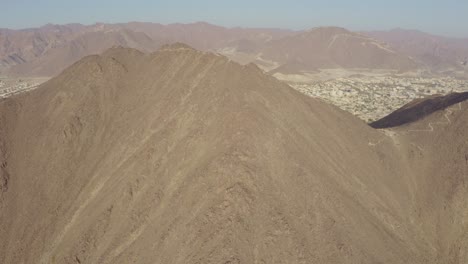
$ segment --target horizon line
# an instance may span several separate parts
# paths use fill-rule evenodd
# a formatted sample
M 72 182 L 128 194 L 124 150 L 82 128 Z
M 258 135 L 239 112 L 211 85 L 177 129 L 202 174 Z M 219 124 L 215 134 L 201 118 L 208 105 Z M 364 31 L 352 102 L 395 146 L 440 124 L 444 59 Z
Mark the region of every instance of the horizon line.
M 156 24 L 164 26 L 179 25 L 184 25 L 207 24 L 207 25 L 219 27 L 227 29 L 268 29 L 281 30 L 295 32 L 302 32 L 313 29 L 318 28 L 342 28 L 354 32 L 387 32 L 400 30 L 405 31 L 410 31 L 422 33 L 427 34 L 438 37 L 464 39 L 468 40 L 468 36 L 456 36 L 440 34 L 417 29 L 400 27 L 395 27 L 384 29 L 378 29 L 364 30 L 360 29 L 356 30 L 347 28 L 348 27 L 333 25 L 325 25 L 313 26 L 305 28 L 300 29 L 296 29 L 285 27 L 274 27 L 276 26 L 268 27 L 242 26 L 231 26 L 221 25 L 201 20 L 197 21 L 189 22 L 176 22 L 166 23 L 150 21 L 135 21 L 119 22 L 106 22 L 98 21 L 91 23 L 72 22 L 62 23 L 57 23 L 51 22 L 36 26 L 31 26 L 14 28 L 10 27 L 1 27 L 0 29 L 4 30 L 19 31 L 39 29 L 49 26 L 59 26 L 78 25 L 82 26 L 87 27 L 98 25 L 109 25 L 128 24 L 133 23 L 152 24 Z

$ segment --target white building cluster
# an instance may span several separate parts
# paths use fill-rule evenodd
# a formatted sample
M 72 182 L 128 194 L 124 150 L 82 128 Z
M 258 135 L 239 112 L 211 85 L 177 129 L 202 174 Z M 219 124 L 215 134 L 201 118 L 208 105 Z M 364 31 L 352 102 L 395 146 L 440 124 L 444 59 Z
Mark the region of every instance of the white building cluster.
M 387 115 L 404 105 L 415 99 L 437 94 L 445 95 L 451 92 L 461 92 L 468 91 L 468 81 L 464 80 L 460 80 L 448 77 L 444 78 L 414 78 L 392 77 L 388 76 L 382 77 L 356 77 L 342 78 L 309 84 L 294 83 L 290 85 L 305 94 L 320 98 L 356 115 L 365 121 L 368 122 L 377 120 Z
M 2 80 L 0 80 L 0 98 L 5 98 L 13 95 L 19 93 L 31 90 L 35 88 L 39 85 L 39 83 L 23 81 L 17 81 L 8 83 Z

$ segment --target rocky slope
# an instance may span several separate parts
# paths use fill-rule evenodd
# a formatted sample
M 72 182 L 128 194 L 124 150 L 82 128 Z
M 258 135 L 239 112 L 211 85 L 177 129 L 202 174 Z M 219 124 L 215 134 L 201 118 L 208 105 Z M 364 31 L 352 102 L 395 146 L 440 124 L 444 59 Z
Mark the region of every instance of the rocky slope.
M 144 34 L 124 29 L 115 29 L 117 30 L 95 31 L 88 31 L 80 34 L 59 46 L 53 48 L 46 51 L 38 58 L 29 62 L 13 66 L 8 71 L 9 75 L 30 76 L 54 76 L 73 63 L 86 56 L 92 54 L 98 54 L 113 46 L 117 46 L 135 48 L 148 52 L 156 49 L 163 43 L 155 41 Z
M 75 24 L 62 26 L 56 25 L 48 25 L 38 29 L 0 32 L 0 47 L 3 46 L 3 49 L 0 48 L 0 58 L 2 62 L 3 70 L 6 74 L 16 76 L 55 76 L 67 67 L 85 56 L 92 54 L 98 54 L 111 47 L 115 46 L 119 46 L 135 48 L 145 51 L 154 51 L 163 43 L 157 39 L 152 39 L 143 33 L 139 32 L 135 32 L 128 29 L 110 28 L 106 28 L 101 25 L 96 25 L 87 27 L 79 24 Z
M 465 263 L 467 259 L 467 193 L 466 132 L 467 104 L 461 104 L 443 130 L 435 132 L 378 131 L 338 108 L 301 94 L 288 86 L 266 75 L 253 64 L 242 66 L 221 56 L 197 51 L 183 44 L 167 45 L 155 53 L 147 54 L 131 49 L 113 48 L 100 55 L 86 57 L 35 90 L 0 101 L 0 187 L 0 263 Z M 426 126 L 424 119 L 412 125 Z M 444 163 L 434 169 L 440 158 Z
M 132 22 L 119 24 L 109 24 L 99 23 L 87 26 L 79 24 L 55 25 L 47 25 L 39 28 L 19 30 L 0 29 L 0 74 L 27 76 L 54 76 L 64 69 L 83 57 L 89 55 L 98 54 L 109 48 L 116 46 L 135 48 L 145 51 L 154 51 L 163 44 L 178 42 L 183 42 L 202 50 L 215 50 L 228 47 L 243 51 L 253 52 L 272 39 L 282 37 L 293 33 L 293 31 L 276 29 L 234 28 L 228 28 L 217 26 L 202 22 L 190 24 L 174 24 L 164 25 L 156 23 L 149 23 Z
M 453 75 L 459 77 L 466 77 L 466 65 L 468 58 L 468 40 L 462 39 L 440 37 L 417 31 L 399 29 L 388 31 L 379 31 L 358 33 L 335 27 L 321 27 L 299 32 L 289 30 L 265 28 L 228 28 L 201 22 L 186 24 L 177 23 L 165 25 L 156 23 L 136 22 L 115 24 L 98 23 L 93 25 L 70 24 L 64 25 L 47 25 L 39 28 L 19 30 L 0 29 L 0 74 L 28 76 L 35 75 L 55 75 L 84 56 L 98 54 L 108 48 L 118 45 L 148 51 L 154 51 L 163 44 L 178 42 L 186 43 L 200 50 L 219 52 L 241 63 L 253 62 L 272 73 L 291 74 L 300 74 L 304 72 L 314 72 L 321 69 L 356 69 L 406 71 L 419 70 L 429 70 L 434 74 L 439 73 Z
M 280 63 L 281 67 L 276 72 L 285 73 L 307 71 L 312 71 L 318 69 L 351 68 L 382 69 L 389 69 L 403 71 L 409 70 L 417 68 L 417 64 L 408 57 L 400 54 L 389 47 L 383 42 L 379 42 L 364 35 L 352 32 L 342 28 L 332 27 L 322 27 L 309 30 L 293 36 L 288 36 L 278 40 L 272 41 L 262 52 L 262 57 Z
M 415 30 L 394 29 L 389 31 L 382 31 L 364 32 L 364 34 L 371 36 L 387 43 L 394 49 L 413 58 L 421 64 L 430 69 L 437 71 L 451 70 L 458 69 L 458 70 L 466 68 L 466 62 L 468 58 L 468 39 L 451 38 L 432 35 L 427 33 Z
M 199 50 L 212 51 L 228 47 L 237 49 L 241 51 L 252 52 L 272 40 L 297 33 L 291 30 L 268 28 L 242 28 L 240 27 L 228 28 L 211 24 L 204 22 L 199 22 L 188 24 L 183 24 L 179 23 L 164 25 L 156 23 L 134 22 L 121 24 L 107 25 L 110 27 L 120 27 L 129 29 L 138 32 L 142 32 L 155 39 L 164 39 L 168 43 L 180 42 L 185 43 Z

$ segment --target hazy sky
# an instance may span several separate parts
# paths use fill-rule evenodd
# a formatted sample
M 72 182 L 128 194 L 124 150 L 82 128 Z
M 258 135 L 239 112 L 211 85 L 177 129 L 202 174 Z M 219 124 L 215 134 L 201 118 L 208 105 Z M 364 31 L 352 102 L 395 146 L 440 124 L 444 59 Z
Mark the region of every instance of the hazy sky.
M 325 0 L 321 1 L 307 0 L 291 0 L 287 1 L 263 0 L 238 0 L 234 1 L 214 0 L 180 1 L 136 0 L 132 1 L 110 0 L 0 0 L 0 28 L 16 28 L 35 27 L 48 23 L 60 24 L 74 22 L 89 24 L 97 22 L 119 22 L 138 21 L 168 23 L 180 22 L 184 23 L 203 21 L 225 26 L 264 27 L 274 27 L 298 29 L 305 29 L 317 26 L 340 26 L 355 30 L 389 29 L 398 27 L 410 29 L 417 29 L 437 34 L 464 37 L 468 37 L 468 0 Z

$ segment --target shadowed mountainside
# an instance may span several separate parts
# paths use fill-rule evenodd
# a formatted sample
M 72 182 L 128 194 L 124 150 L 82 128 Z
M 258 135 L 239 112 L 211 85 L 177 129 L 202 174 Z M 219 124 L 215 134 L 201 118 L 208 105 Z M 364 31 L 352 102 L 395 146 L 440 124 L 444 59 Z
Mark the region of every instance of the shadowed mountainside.
M 421 99 L 417 99 L 405 105 L 399 109 L 387 116 L 370 124 L 373 128 L 387 128 L 399 126 L 409 123 L 414 122 L 427 116 L 433 113 L 433 112 L 442 110 L 455 104 L 459 103 L 463 101 L 468 100 L 468 91 L 463 93 L 453 93 L 443 96 L 438 95 L 427 98 Z

